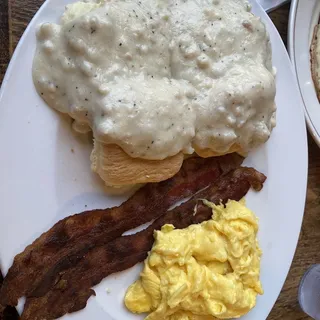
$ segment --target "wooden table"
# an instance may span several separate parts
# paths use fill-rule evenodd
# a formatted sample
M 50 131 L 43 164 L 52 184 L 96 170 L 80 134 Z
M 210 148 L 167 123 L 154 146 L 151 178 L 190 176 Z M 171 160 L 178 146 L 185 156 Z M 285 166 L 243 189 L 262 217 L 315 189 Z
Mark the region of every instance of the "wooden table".
M 310 136 L 308 136 L 309 154 L 309 163 L 308 186 L 306 204 L 305 215 L 297 251 L 288 276 L 277 302 L 268 318 L 270 320 L 294 320 L 311 319 L 300 310 L 297 300 L 297 292 L 300 279 L 307 268 L 314 263 L 320 263 L 320 158 L 320 151 Z M 26 26 L 43 1 L 44 0 L 0 0 L 0 82 L 1 82 L 11 55 Z M 284 41 L 286 44 L 289 4 L 270 14 Z M 292 174 L 294 178 L 294 172 Z

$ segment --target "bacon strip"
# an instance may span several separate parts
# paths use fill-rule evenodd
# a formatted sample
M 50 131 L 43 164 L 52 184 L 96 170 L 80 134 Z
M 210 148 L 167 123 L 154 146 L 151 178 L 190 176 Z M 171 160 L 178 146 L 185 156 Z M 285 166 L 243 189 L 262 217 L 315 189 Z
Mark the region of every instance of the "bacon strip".
M 91 249 L 97 246 L 105 244 L 118 237 L 124 232 L 159 217 L 166 212 L 171 205 L 180 200 L 191 195 L 207 186 L 221 175 L 239 166 L 244 159 L 236 154 L 231 154 L 225 156 L 213 158 L 191 158 L 185 161 L 180 171 L 171 179 L 158 183 L 148 184 L 135 193 L 132 197 L 120 206 L 108 209 L 88 211 L 65 218 L 54 225 L 50 230 L 43 234 L 22 252 L 16 256 L 0 291 L 0 304 L 4 306 L 8 305 L 15 306 L 21 296 L 30 296 L 35 289 L 39 294 L 39 286 L 45 293 L 51 282 L 43 280 L 48 275 L 58 273 L 74 265 Z
M 17 311 L 14 307 L 9 306 L 5 308 L 0 305 L 0 320 L 17 320 L 19 319 L 19 315 Z M 3 281 L 3 277 L 0 269 L 0 288 L 1 286 Z
M 216 204 L 221 202 L 225 203 L 228 199 L 239 200 L 247 193 L 251 185 L 255 190 L 260 190 L 266 178 L 264 175 L 251 168 L 240 168 L 231 172 L 225 176 L 221 176 L 216 183 L 196 195 L 188 201 L 163 215 L 156 220 L 146 229 L 136 234 L 127 236 L 122 236 L 103 246 L 93 248 L 90 252 L 88 252 L 78 264 L 63 273 L 55 275 L 55 283 L 54 287 L 42 296 L 38 297 L 28 298 L 22 316 L 21 320 L 55 319 L 69 313 L 83 309 L 86 305 L 88 298 L 95 293 L 91 288 L 107 276 L 115 272 L 121 271 L 126 269 L 145 259 L 154 242 L 153 233 L 155 229 L 160 229 L 162 225 L 169 223 L 175 225 L 176 228 L 184 228 L 192 224 L 201 222 L 210 219 L 212 213 L 211 209 L 204 205 L 198 200 L 205 198 Z

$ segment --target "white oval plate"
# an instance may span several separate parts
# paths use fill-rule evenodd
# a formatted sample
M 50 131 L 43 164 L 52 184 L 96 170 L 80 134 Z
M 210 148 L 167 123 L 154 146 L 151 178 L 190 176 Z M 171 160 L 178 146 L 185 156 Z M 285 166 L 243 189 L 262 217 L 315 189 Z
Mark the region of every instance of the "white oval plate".
M 292 3 L 290 13 L 288 38 L 289 46 L 288 46 L 290 55 L 297 78 L 299 87 L 304 104 L 305 116 L 309 131 L 313 137 L 316 143 L 320 146 L 320 105 L 316 93 L 311 73 L 310 54 L 310 47 L 313 35 L 314 27 L 318 23 L 320 14 L 320 2 L 316 0 L 293 0 Z
M 35 29 L 40 22 L 57 21 L 67 3 L 66 0 L 48 0 L 42 7 L 29 25 L 16 50 L 9 67 L 2 88 L 0 98 L 0 144 L 3 150 L 0 159 L 1 174 L 0 185 L 0 254 L 2 271 L 6 272 L 14 256 L 21 251 L 37 237 L 63 217 L 86 209 L 107 207 L 119 204 L 124 198 L 107 196 L 104 192 L 100 180 L 90 172 L 89 154 L 92 147 L 89 142 L 79 140 L 72 132 L 70 122 L 53 111 L 39 98 L 32 83 L 31 66 L 36 44 Z M 266 294 L 258 298 L 257 306 L 243 319 L 262 320 L 267 317 L 280 292 L 293 258 L 302 222 L 305 200 L 307 176 L 307 145 L 305 125 L 301 98 L 286 50 L 276 29 L 266 14 L 259 5 L 253 2 L 253 11 L 266 23 L 273 46 L 273 61 L 278 71 L 277 80 L 277 125 L 268 143 L 251 154 L 246 160 L 246 165 L 251 165 L 265 173 L 268 177 L 263 190 L 257 194 L 250 192 L 247 196 L 248 206 L 254 210 L 260 219 L 259 239 L 264 253 L 261 266 L 261 279 Z M 129 314 L 123 306 L 123 297 L 126 289 L 138 276 L 140 265 L 125 272 L 110 276 L 95 288 L 97 296 L 90 299 L 87 308 L 77 313 L 65 316 L 64 319 L 106 319 L 125 320 L 144 318 Z M 107 287 L 111 293 L 106 292 Z

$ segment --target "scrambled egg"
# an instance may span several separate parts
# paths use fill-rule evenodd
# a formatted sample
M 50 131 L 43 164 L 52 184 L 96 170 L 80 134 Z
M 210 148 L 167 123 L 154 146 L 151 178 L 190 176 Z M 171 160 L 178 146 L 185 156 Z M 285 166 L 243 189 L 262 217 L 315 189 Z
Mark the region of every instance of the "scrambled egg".
M 261 283 L 259 279 L 261 250 L 256 237 L 258 229 L 257 217 L 245 205 L 245 201 L 229 201 L 225 207 L 221 205 L 217 206 L 205 200 L 205 204 L 213 208 L 213 215 L 211 220 L 176 231 L 173 225 L 164 225 L 160 231 L 154 233 L 155 241 L 153 247 L 144 263 L 144 268 L 138 280 L 128 288 L 125 298 L 125 306 L 134 313 L 150 312 L 146 320 L 207 320 L 237 318 L 247 313 L 255 306 L 257 294 L 263 294 Z

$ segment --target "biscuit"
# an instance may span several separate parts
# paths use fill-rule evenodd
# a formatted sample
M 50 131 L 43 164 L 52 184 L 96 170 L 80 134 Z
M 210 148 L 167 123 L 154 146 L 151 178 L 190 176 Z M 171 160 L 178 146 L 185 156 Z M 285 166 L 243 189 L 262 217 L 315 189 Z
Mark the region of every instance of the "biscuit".
M 90 157 L 92 170 L 98 174 L 105 182 L 107 186 L 119 187 L 127 185 L 132 185 L 150 182 L 158 182 L 168 179 L 176 174 L 180 169 L 184 160 L 184 156 L 182 152 L 163 160 L 148 160 L 137 158 L 132 158 L 118 146 L 114 144 L 104 144 L 94 140 L 94 147 Z

